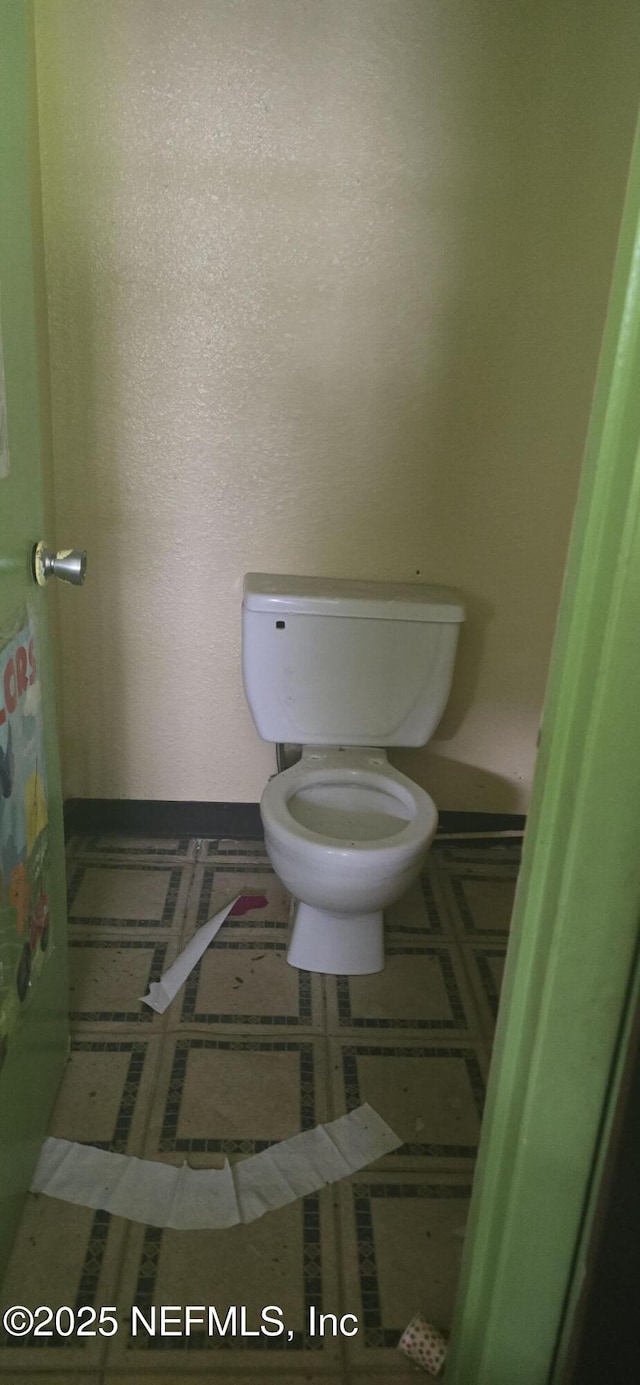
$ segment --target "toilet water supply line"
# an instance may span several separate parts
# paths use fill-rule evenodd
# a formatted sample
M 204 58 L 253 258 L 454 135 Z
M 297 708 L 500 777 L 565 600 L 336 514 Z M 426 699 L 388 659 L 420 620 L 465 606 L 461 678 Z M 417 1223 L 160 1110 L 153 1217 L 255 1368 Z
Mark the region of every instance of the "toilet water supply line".
M 280 773 L 289 768 L 301 758 L 301 746 L 285 743 L 276 743 L 276 757 L 277 773 Z

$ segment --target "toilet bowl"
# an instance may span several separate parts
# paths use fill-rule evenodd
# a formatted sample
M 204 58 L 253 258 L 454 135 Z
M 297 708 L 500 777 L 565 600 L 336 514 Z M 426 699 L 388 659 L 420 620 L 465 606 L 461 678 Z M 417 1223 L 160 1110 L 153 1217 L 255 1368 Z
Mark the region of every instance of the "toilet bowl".
M 366 748 L 348 749 L 304 747 L 300 762 L 269 780 L 260 803 L 267 852 L 274 870 L 293 896 L 291 937 L 287 960 L 295 967 L 334 974 L 366 974 L 382 970 L 384 965 L 383 910 L 398 899 L 418 875 L 437 827 L 437 807 L 426 792 L 389 764 L 384 750 Z

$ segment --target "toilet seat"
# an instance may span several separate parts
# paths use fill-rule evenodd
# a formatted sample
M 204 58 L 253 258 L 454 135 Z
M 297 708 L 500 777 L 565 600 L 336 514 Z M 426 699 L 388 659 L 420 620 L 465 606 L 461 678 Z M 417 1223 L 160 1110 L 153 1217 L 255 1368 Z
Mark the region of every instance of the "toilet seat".
M 287 960 L 299 969 L 339 975 L 362 975 L 380 971 L 384 965 L 384 909 L 397 901 L 417 877 L 438 822 L 437 808 L 427 793 L 388 763 L 384 750 L 360 748 L 352 750 L 307 747 L 297 765 L 271 778 L 262 794 L 261 811 L 267 853 L 276 874 L 292 896 L 292 925 Z
M 269 781 L 262 795 L 261 808 L 265 828 L 283 850 L 293 851 L 298 843 L 309 864 L 326 869 L 333 860 L 363 872 L 374 867 L 376 875 L 398 867 L 404 859 L 411 859 L 426 840 L 432 838 L 437 824 L 437 809 L 428 794 L 406 776 L 389 764 L 384 750 L 366 748 L 347 750 L 304 748 L 301 760 Z M 382 830 L 375 834 L 378 822 Z

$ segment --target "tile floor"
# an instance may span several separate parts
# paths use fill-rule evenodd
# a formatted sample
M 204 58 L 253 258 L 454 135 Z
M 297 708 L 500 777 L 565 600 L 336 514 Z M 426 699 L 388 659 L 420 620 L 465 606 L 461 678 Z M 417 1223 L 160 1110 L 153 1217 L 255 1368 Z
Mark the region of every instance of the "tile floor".
M 273 874 L 260 841 L 74 838 L 68 851 L 72 1030 L 71 1057 L 50 1123 L 50 1134 L 137 1156 L 201 1167 L 248 1155 L 369 1101 L 404 1140 L 400 1149 L 347 1180 L 249 1224 L 221 1231 L 181 1232 L 152 1228 L 41 1196 L 29 1196 L 3 1292 L 4 1303 L 117 1307 L 119 1330 L 115 1336 L 30 1338 L 21 1347 L 0 1338 L 0 1374 L 18 1383 L 140 1385 L 154 1376 L 177 1385 L 197 1378 L 225 1382 L 340 1381 L 352 1385 L 378 1379 L 392 1385 L 417 1378 L 414 1368 L 396 1351 L 400 1333 L 418 1310 L 446 1331 L 451 1321 L 519 854 L 519 840 L 436 839 L 423 878 L 388 915 L 386 969 L 372 978 L 323 977 L 293 970 L 285 962 L 289 897 Z M 245 1336 L 130 1336 L 130 1308 L 189 1304 L 246 1305 L 249 1329 L 266 1302 L 279 1305 L 295 1340 Z M 138 1002 L 199 925 L 238 891 L 267 897 L 267 906 L 227 922 L 180 994 L 162 1017 Z M 324 1313 L 358 1315 L 356 1337 L 310 1336 L 307 1324 L 311 1306 Z

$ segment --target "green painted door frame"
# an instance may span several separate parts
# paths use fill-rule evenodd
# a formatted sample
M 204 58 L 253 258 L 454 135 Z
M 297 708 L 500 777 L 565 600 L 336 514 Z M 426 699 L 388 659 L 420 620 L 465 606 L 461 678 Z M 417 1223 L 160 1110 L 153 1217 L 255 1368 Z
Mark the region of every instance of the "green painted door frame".
M 31 553 L 34 542 L 46 537 L 43 496 L 41 406 L 37 299 L 35 291 L 33 225 L 36 146 L 36 114 L 30 5 L 23 0 L 0 0 L 0 317 L 6 385 L 6 423 L 4 457 L 9 454 L 9 474 L 0 474 L 0 664 L 8 633 L 22 630 L 27 613 L 35 651 L 33 690 L 39 697 L 28 719 L 38 723 L 42 714 L 44 764 L 40 763 L 40 781 L 46 785 L 46 827 L 40 839 L 47 867 L 33 879 L 33 851 L 12 868 L 6 841 L 20 841 L 23 795 L 24 736 L 18 731 L 26 689 L 4 663 L 0 702 L 5 769 L 0 800 L 0 1037 L 0 1217 L 0 1274 L 2 1278 L 68 1053 L 67 933 L 63 822 L 46 591 L 32 582 Z M 16 940 L 28 962 L 24 988 L 18 988 L 14 962 Z M 9 728 L 14 749 L 7 757 Z
M 530 811 L 516 900 L 468 1231 L 446 1375 L 447 1385 L 548 1385 L 562 1380 L 598 1172 L 620 1074 L 630 1009 L 638 990 L 638 922 L 640 915 L 640 131 L 636 138 L 552 660 Z

